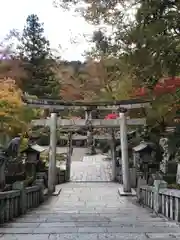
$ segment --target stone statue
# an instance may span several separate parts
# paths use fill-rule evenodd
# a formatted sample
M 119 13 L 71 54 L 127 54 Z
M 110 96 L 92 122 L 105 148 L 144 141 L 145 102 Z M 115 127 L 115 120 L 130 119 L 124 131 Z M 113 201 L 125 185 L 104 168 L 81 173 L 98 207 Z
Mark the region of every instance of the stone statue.
M 163 158 L 160 164 L 160 169 L 162 172 L 162 173 L 166 174 L 167 172 L 167 165 L 170 158 L 170 155 L 168 147 L 168 138 L 162 137 L 159 142 L 159 143 L 163 150 Z
M 148 131 L 150 131 L 148 126 L 147 125 L 145 126 L 144 127 L 140 135 L 142 136 L 140 137 L 144 140 L 142 141 L 148 141 L 150 136 L 149 137 L 150 132 Z
M 9 143 L 7 147 L 6 152 L 9 157 L 16 158 L 18 155 L 20 146 L 21 140 L 20 136 L 17 136 L 13 138 Z
M 96 154 L 95 145 L 93 134 L 93 126 L 92 128 L 91 120 L 87 120 L 86 122 L 87 126 L 87 145 L 88 153 L 89 155 L 93 155 Z

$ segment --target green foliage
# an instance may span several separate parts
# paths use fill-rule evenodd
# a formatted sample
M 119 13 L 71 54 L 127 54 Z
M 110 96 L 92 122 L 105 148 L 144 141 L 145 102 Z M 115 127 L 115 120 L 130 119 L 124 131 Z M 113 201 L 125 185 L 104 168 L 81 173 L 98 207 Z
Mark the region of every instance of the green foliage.
M 80 10 L 86 20 L 94 24 L 105 23 L 112 27 L 110 32 L 103 29 L 94 32 L 92 41 L 96 44 L 93 50 L 89 55 L 93 58 L 100 59 L 104 58 L 109 59 L 115 57 L 120 60 L 118 73 L 116 70 L 106 68 L 102 75 L 102 79 L 107 79 L 103 83 L 102 91 L 97 95 L 104 99 L 124 99 L 129 98 L 134 87 L 145 86 L 149 88 L 149 94 L 147 97 L 152 100 L 152 108 L 145 114 L 149 123 L 152 127 L 159 125 L 163 131 L 167 124 L 172 122 L 175 115 L 176 105 L 180 96 L 179 94 L 165 94 L 159 97 L 152 97 L 151 91 L 156 84 L 162 77 L 169 76 L 178 76 L 180 73 L 180 9 L 180 2 L 168 0 L 167 1 L 147 0 L 124 0 L 118 1 L 114 0 L 110 1 L 102 0 L 103 1 L 83 0 L 85 8 L 81 7 L 80 1 L 72 0 L 56 0 L 62 5 L 66 7 L 74 7 Z M 114 71 L 116 78 L 112 78 Z
M 159 126 L 161 127 L 160 131 L 164 131 L 168 123 L 173 123 L 173 122 L 175 115 L 175 110 L 176 108 L 174 103 L 176 102 L 176 96 L 172 94 L 164 94 L 156 98 L 152 101 L 152 108 L 148 109 L 147 113 L 146 114 L 147 119 L 147 123 L 152 126 L 153 125 L 154 127 L 158 125 Z
M 75 0 L 54 0 L 55 3 L 58 8 L 59 4 L 60 6 L 65 8 L 68 9 L 75 6 L 76 10 L 80 11 L 87 21 L 89 21 L 94 24 L 99 24 L 104 23 L 112 25 L 115 25 L 122 20 L 125 11 L 129 10 L 129 9 L 133 10 L 134 4 L 136 7 L 136 5 L 139 0 L 118 0 L 120 1 L 114 0 L 109 1 L 105 0 L 96 0 L 98 1 L 90 0 L 81 0 L 83 1 Z M 84 4 L 81 3 L 86 3 Z
M 169 139 L 169 151 L 173 154 L 177 153 L 179 155 L 175 156 L 178 158 L 180 156 L 179 147 L 180 149 L 180 126 L 178 125 L 177 125 L 174 133 L 170 134 Z M 178 160 L 180 159 L 176 159 Z
M 44 146 L 48 146 L 50 142 L 50 138 L 49 134 L 42 134 L 39 138 L 37 142 L 39 145 Z
M 110 148 L 110 143 L 106 140 L 97 140 L 95 141 L 95 145 L 96 145 L 98 149 L 102 150 L 103 153 L 107 153 Z
M 54 97 L 59 96 L 59 84 L 57 80 L 53 71 L 53 61 L 51 57 L 51 53 L 49 45 L 49 41 L 44 37 L 44 29 L 42 24 L 40 23 L 37 15 L 32 14 L 28 16 L 24 29 L 20 47 L 19 47 L 21 52 L 21 56 L 23 60 L 23 66 L 26 72 L 27 76 L 24 80 L 22 86 L 23 90 L 31 95 L 35 95 L 39 97 L 51 96 Z
M 28 187 L 32 185 L 35 179 L 34 180 L 34 176 L 27 176 L 27 177 L 24 181 L 25 188 L 26 187 Z
M 100 51 L 109 55 L 114 54 L 125 58 L 127 65 L 130 65 L 136 78 L 144 85 L 148 85 L 150 88 L 155 85 L 160 78 L 165 75 L 172 76 L 178 75 L 180 72 L 180 19 L 180 2 L 169 0 L 165 1 L 149 0 L 124 0 L 118 1 L 114 0 L 110 1 L 102 0 L 103 1 L 83 0 L 85 4 L 83 8 L 79 1 L 73 0 L 58 0 L 55 2 L 60 2 L 62 6 L 71 7 L 73 3 L 76 9 L 80 8 L 84 18 L 94 24 L 105 23 L 113 27 L 110 38 L 106 32 L 96 31 L 93 37 L 93 41 L 97 44 L 93 52 Z
M 178 184 L 172 183 L 174 184 L 169 184 L 168 187 L 170 189 L 175 189 L 180 190 L 180 185 Z
M 27 149 L 29 143 L 29 139 L 24 137 L 21 137 L 20 150 L 19 151 L 21 152 L 25 150 L 26 149 Z
M 129 44 L 134 45 L 133 50 L 129 56 L 130 62 L 134 66 L 135 74 L 146 84 L 151 86 L 155 84 L 162 76 L 167 75 L 174 76 L 180 73 L 180 31 L 179 27 L 180 21 L 179 17 L 180 11 L 180 5 L 179 1 L 157 1 L 153 0 L 147 1 L 140 1 L 140 6 L 136 14 L 136 23 L 135 27 L 131 29 L 128 36 L 128 40 Z

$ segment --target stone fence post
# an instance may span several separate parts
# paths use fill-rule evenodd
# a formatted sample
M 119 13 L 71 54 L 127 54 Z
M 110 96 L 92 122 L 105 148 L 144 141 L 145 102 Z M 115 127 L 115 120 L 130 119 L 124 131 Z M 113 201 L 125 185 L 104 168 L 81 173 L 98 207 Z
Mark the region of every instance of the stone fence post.
M 19 190 L 20 192 L 20 214 L 25 214 L 27 209 L 26 202 L 27 202 L 26 199 L 26 194 L 25 189 L 24 182 L 15 182 L 14 184 L 13 182 L 12 189 L 15 190 Z
M 167 188 L 167 182 L 166 182 L 163 180 L 154 180 L 154 209 L 155 213 L 160 213 L 162 205 L 161 207 L 161 203 L 159 194 L 159 190 L 163 188 Z
M 146 185 L 146 180 L 140 176 L 138 177 L 137 186 L 137 190 L 136 191 L 137 195 L 137 199 L 140 200 L 141 200 L 141 187 L 145 185 Z

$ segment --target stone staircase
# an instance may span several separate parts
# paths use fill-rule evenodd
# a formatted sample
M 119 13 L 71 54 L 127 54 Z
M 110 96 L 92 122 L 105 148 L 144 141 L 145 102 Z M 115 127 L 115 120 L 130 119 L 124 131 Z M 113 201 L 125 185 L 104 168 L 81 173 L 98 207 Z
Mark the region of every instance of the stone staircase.
M 164 218 L 157 216 L 149 210 L 137 205 L 135 198 L 127 197 L 120 197 L 118 194 L 118 190 L 119 184 L 111 183 L 65 183 L 59 196 L 53 197 L 40 207 L 19 218 L 14 222 L 5 225 L 0 228 L 0 240 L 48 240 L 56 240 L 60 239 L 71 240 L 147 240 L 149 239 L 168 240 L 180 239 L 180 229 L 179 225 Z

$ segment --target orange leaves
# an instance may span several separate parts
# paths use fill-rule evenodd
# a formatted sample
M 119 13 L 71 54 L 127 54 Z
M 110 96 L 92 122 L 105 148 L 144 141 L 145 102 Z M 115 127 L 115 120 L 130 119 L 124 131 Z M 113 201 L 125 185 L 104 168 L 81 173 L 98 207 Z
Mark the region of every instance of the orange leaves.
M 15 81 L 11 79 L 0 79 L 0 87 L 1 85 L 0 92 L 0 100 L 3 101 L 8 101 L 8 103 L 9 103 L 16 106 L 22 106 L 21 96 L 21 92 L 19 88 L 16 85 Z
M 57 76 L 59 77 L 61 84 L 61 97 L 65 100 L 80 100 L 105 99 L 105 100 L 110 99 L 124 99 L 129 97 L 129 91 L 132 90 L 131 81 L 130 77 L 122 73 L 122 63 L 117 59 L 112 58 L 110 59 L 103 58 L 99 61 L 89 59 L 86 63 L 80 65 L 78 69 L 74 68 L 72 64 L 66 65 L 62 63 L 57 70 Z
M 21 95 L 22 93 L 21 91 L 16 84 L 16 83 L 13 79 L 9 78 L 7 79 L 0 79 L 0 87 L 1 85 L 0 92 L 0 131 L 9 134 L 15 134 L 27 131 L 30 121 L 40 114 L 40 111 L 36 110 L 34 110 L 24 105 L 24 104 L 21 99 Z
M 73 66 L 74 65 L 70 65 L 66 66 L 66 65 L 62 63 L 58 68 L 56 71 L 57 76 L 60 80 L 61 88 L 60 94 L 63 100 L 85 100 L 92 99 L 92 97 L 94 93 L 95 85 L 93 81 L 94 80 L 89 77 L 89 73 L 87 70 L 85 65 L 81 65 L 81 70 L 76 71 Z
M 23 68 L 22 69 L 22 64 L 21 60 L 19 60 L 15 58 L 13 58 L 7 55 L 5 55 L 5 59 L 1 60 L 0 61 L 0 79 L 14 79 L 19 86 L 20 86 L 24 83 L 21 82 L 21 78 L 22 79 L 27 77 L 25 72 Z
M 80 88 L 79 88 L 75 86 L 73 85 L 75 84 L 70 85 L 72 84 L 65 84 L 61 86 L 61 89 L 60 94 L 64 101 L 65 100 L 78 100 L 83 99 L 81 92 L 80 93 Z
M 22 110 L 23 104 L 21 100 L 21 92 L 19 88 L 16 85 L 15 81 L 13 79 L 7 78 L 9 79 L 0 79 L 0 87 L 1 85 L 0 92 L 0 113 L 1 131 L 9 131 L 10 128 L 11 130 L 14 128 L 15 128 L 21 124 L 23 124 L 22 123 L 19 118 L 19 114 L 20 114 Z
M 14 80 L 10 79 L 4 80 L 6 79 L 0 79 L 0 87 L 1 85 L 0 92 L 0 108 L 1 116 L 3 115 L 3 111 L 6 114 L 14 114 L 19 111 L 23 104 L 21 100 L 21 92 L 16 85 Z

